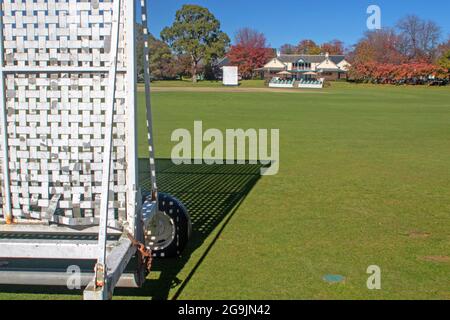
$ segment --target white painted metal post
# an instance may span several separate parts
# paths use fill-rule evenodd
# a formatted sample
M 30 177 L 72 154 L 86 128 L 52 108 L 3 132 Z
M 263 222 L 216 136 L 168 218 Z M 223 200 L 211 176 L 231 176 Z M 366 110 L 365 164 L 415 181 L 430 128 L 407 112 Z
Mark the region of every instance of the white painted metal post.
M 125 34 L 126 50 L 125 54 L 126 60 L 127 77 L 126 81 L 127 85 L 126 91 L 127 115 L 127 178 L 127 218 L 130 233 L 136 238 L 137 229 L 135 230 L 137 226 L 136 222 L 139 218 L 141 206 L 137 199 L 138 177 L 137 140 L 136 103 L 136 90 L 137 76 L 136 72 L 137 68 L 136 63 L 136 25 L 135 0 L 129 0 L 125 2 L 124 14 L 125 12 Z
M 153 200 L 157 200 L 157 191 L 156 172 L 155 155 L 153 134 L 152 125 L 153 125 L 152 116 L 151 100 L 150 91 L 150 77 L 149 54 L 150 54 L 149 47 L 149 36 L 147 16 L 147 0 L 141 0 L 142 22 L 143 26 L 144 40 L 144 75 L 145 83 L 146 105 L 147 126 L 148 130 L 148 142 L 149 148 L 150 166 L 150 170 L 152 186 L 152 190 Z
M 4 59 L 3 26 L 3 0 L 0 3 L 0 99 L 1 105 L 0 116 L 0 120 L 2 128 L 1 137 L 2 135 L 2 164 L 3 186 L 3 211 L 4 217 L 7 223 L 12 223 L 13 221 L 11 206 L 10 178 L 9 167 L 8 140 L 7 125 L 6 98 L 4 94 L 5 88 L 5 82 L 3 69 L 4 67 Z
M 112 26 L 111 31 L 110 62 L 108 80 L 108 85 L 106 103 L 107 110 L 105 120 L 105 140 L 104 155 L 102 169 L 102 187 L 100 209 L 100 218 L 98 243 L 99 247 L 99 255 L 96 270 L 96 281 L 95 285 L 101 287 L 105 287 L 106 271 L 106 253 L 107 231 L 109 208 L 109 191 L 113 141 L 112 141 L 116 83 L 117 57 L 119 42 L 119 29 L 121 4 L 121 0 L 113 0 Z

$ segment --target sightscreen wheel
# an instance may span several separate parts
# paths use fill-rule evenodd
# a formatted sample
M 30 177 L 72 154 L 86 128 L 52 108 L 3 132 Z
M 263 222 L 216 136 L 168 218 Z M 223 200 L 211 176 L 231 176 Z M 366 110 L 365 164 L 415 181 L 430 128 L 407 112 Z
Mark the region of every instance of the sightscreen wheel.
M 183 204 L 179 200 L 172 196 L 164 193 L 158 193 L 159 206 L 159 210 L 151 221 L 146 232 L 146 244 L 152 251 L 153 257 L 160 258 L 168 258 L 179 257 L 185 248 L 191 235 L 192 229 L 191 221 L 187 210 Z

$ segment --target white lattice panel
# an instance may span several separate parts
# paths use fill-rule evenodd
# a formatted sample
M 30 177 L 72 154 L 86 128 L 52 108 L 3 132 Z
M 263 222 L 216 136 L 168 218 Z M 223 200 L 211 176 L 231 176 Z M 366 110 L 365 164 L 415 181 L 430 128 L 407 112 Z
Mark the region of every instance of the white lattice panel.
M 15 217 L 53 221 L 65 224 L 97 224 L 99 214 L 105 127 L 105 111 L 112 106 L 106 105 L 108 78 L 107 68 L 110 62 L 112 18 L 112 1 L 87 0 L 4 0 L 3 5 L 4 70 L 18 69 L 17 73 L 5 73 L 5 88 L 12 211 Z M 113 163 L 111 180 L 114 193 L 113 206 L 115 210 L 114 218 L 120 221 L 126 220 L 127 182 L 127 93 L 126 72 L 119 72 L 117 77 L 113 135 Z M 123 27 L 124 17 L 121 13 L 118 70 L 126 70 L 125 45 Z M 58 68 L 67 70 L 71 68 L 83 70 L 79 72 L 60 72 Z M 38 72 L 36 68 L 53 68 L 54 72 Z M 106 68 L 104 73 L 98 72 L 99 68 Z M 97 68 L 96 72 L 87 72 L 93 68 Z

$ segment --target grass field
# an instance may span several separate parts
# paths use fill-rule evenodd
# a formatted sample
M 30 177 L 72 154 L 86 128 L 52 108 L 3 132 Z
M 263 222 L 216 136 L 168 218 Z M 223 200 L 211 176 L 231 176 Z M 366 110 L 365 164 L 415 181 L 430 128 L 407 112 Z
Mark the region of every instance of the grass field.
M 194 214 L 194 239 L 184 257 L 178 260 L 158 261 L 148 283 L 142 290 L 117 290 L 117 299 L 242 299 L 450 299 L 449 281 L 450 267 L 450 88 L 372 86 L 338 83 L 318 94 L 191 92 L 157 92 L 153 96 L 157 156 L 161 159 L 168 158 L 173 145 L 170 141 L 171 132 L 178 127 L 192 129 L 194 120 L 202 120 L 205 128 L 280 128 L 280 171 L 278 176 L 254 178 L 254 169 L 187 168 L 183 179 L 170 182 L 170 176 L 176 172 L 167 161 L 159 160 L 160 172 L 164 177 L 161 188 L 179 195 Z M 0 299 L 27 298 L 78 299 L 81 294 L 29 288 L 15 289 L 0 287 Z M 382 290 L 368 291 L 366 268 L 371 265 L 379 265 L 382 271 Z M 146 157 L 144 110 L 141 96 L 139 132 L 140 137 L 139 156 Z M 322 279 L 327 274 L 345 275 L 344 283 L 330 284 Z M 184 185 L 185 189 L 177 194 L 179 185 Z
M 158 87 L 222 87 L 223 85 L 221 81 L 200 81 L 194 84 L 191 80 L 175 80 L 171 81 L 153 81 L 151 86 Z M 264 87 L 264 81 L 260 80 L 244 80 L 240 82 L 239 87 L 248 88 L 260 88 Z

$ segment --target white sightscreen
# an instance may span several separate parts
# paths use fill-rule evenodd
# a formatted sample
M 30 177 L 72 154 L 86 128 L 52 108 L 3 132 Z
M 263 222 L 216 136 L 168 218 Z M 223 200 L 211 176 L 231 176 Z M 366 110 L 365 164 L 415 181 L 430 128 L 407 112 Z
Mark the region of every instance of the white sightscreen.
M 238 67 L 232 66 L 225 66 L 227 67 L 223 67 L 223 83 L 224 85 L 233 86 L 237 86 L 238 84 Z
M 106 121 L 107 100 L 108 70 L 110 60 L 113 0 L 37 0 L 3 0 L 2 4 L 4 57 L 3 65 L 5 70 L 11 69 L 15 72 L 5 74 L 4 94 L 7 113 L 7 126 L 12 210 L 13 216 L 21 218 L 47 220 L 64 224 L 98 224 L 100 204 L 104 140 Z M 127 134 L 130 130 L 127 115 L 132 107 L 128 103 L 127 88 L 133 88 L 134 84 L 127 82 L 127 62 L 124 24 L 127 18 L 121 14 L 118 58 L 118 73 L 116 77 L 116 100 L 114 108 L 112 185 L 111 201 L 114 208 L 114 216 L 120 221 L 126 220 L 127 194 L 127 172 L 131 165 L 127 160 Z M 49 211 L 53 201 L 58 201 L 57 210 Z

